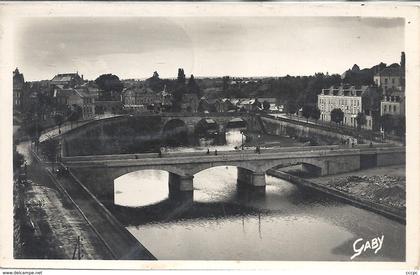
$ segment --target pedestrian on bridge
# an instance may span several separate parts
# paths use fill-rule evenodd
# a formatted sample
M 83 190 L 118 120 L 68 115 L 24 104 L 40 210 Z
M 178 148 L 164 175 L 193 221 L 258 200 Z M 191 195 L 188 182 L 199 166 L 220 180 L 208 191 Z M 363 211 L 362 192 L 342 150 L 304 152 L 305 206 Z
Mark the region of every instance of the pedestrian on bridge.
M 210 154 L 209 147 L 207 150 L 207 155 L 209 155 Z
M 217 149 L 215 149 L 215 155 L 217 155 Z

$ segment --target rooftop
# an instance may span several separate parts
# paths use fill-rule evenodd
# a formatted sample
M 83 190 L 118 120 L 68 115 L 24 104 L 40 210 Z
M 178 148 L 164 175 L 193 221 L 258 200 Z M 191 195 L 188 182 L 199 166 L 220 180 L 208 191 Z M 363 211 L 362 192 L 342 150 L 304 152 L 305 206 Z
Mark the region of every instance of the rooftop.
M 81 77 L 77 74 L 79 73 L 66 73 L 64 74 L 58 74 L 50 81 L 55 82 L 66 82 L 70 81 L 75 78 L 79 78 Z
M 320 95 L 341 96 L 362 96 L 363 93 L 369 90 L 369 86 L 367 85 L 359 86 L 341 85 L 343 86 L 332 86 L 329 88 L 323 89 Z
M 375 76 L 400 76 L 401 74 L 401 68 L 399 67 L 388 67 L 375 74 Z

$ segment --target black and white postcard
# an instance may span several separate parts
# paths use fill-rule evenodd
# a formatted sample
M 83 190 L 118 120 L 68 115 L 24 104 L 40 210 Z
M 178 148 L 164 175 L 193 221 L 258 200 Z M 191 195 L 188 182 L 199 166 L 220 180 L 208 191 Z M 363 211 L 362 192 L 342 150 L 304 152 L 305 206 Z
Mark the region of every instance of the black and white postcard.
M 106 269 L 179 268 L 276 268 L 288 264 L 291 269 L 303 264 L 366 269 L 372 267 L 414 269 L 418 264 L 419 237 L 418 126 L 419 110 L 419 10 L 417 5 L 390 3 L 385 4 L 177 3 L 34 3 L 6 3 L 0 5 L 1 73 L 1 237 L 1 266 L 19 268 L 102 268 Z

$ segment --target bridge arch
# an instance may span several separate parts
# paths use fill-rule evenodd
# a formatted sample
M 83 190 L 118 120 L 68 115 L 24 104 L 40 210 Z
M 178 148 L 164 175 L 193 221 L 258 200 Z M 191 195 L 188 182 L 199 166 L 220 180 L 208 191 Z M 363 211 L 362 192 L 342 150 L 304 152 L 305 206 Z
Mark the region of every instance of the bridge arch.
M 226 129 L 244 128 L 248 128 L 248 122 L 241 117 L 237 117 L 233 118 L 226 123 Z
M 245 162 L 225 162 L 222 164 L 204 163 L 191 168 L 189 171 L 190 175 L 194 176 L 195 175 L 201 172 L 212 168 L 229 166 L 238 168 L 246 170 L 250 172 L 254 172 L 256 171 L 256 167 L 254 167 L 251 163 Z
M 113 183 L 114 195 L 114 204 L 129 207 L 142 207 L 155 204 L 168 199 L 169 195 L 169 188 L 168 181 L 170 173 L 164 170 L 158 169 L 140 169 L 120 176 L 114 179 Z
M 315 159 L 294 159 L 293 160 L 287 159 L 283 159 L 276 161 L 271 161 L 265 165 L 263 165 L 260 169 L 260 171 L 266 173 L 269 169 L 288 167 L 297 165 L 301 165 L 305 168 L 310 171 L 315 175 L 322 175 L 324 170 L 325 165 L 323 161 L 313 160 Z
M 194 128 L 194 133 L 199 136 L 200 136 L 211 134 L 218 134 L 219 130 L 219 124 L 215 119 L 211 118 L 203 118 L 197 122 Z
M 175 119 L 171 119 L 165 123 L 162 129 L 161 135 L 163 140 L 170 145 L 177 145 L 180 143 L 185 143 L 186 141 L 185 137 L 188 135 L 188 127 L 184 120 L 183 120 L 179 118 L 173 118 Z

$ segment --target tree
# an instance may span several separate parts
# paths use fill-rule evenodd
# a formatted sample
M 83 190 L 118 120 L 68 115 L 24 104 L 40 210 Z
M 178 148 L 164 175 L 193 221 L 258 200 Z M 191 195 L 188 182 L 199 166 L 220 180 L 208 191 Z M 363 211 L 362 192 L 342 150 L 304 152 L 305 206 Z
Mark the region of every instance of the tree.
M 252 104 L 256 107 L 258 107 L 255 109 L 261 109 L 262 107 L 261 101 L 260 103 L 258 100 L 259 99 L 255 99 L 254 103 Z
M 200 96 L 200 88 L 196 82 L 194 78 L 193 74 L 191 74 L 190 79 L 188 81 L 187 87 L 188 93 L 192 93 L 198 95 L 196 96 Z
M 357 125 L 358 130 L 360 130 L 363 125 L 366 125 L 367 121 L 366 119 L 366 115 L 362 112 L 359 112 L 357 115 L 356 119 Z
M 99 105 L 96 105 L 95 108 L 95 114 L 100 115 L 104 114 L 104 107 Z
M 59 133 L 61 133 L 61 129 L 60 128 L 64 121 L 64 116 L 62 114 L 58 113 L 54 116 L 54 120 L 57 125 L 58 125 L 59 129 Z
M 287 100 L 286 107 L 286 112 L 290 114 L 295 114 L 297 111 L 297 106 L 295 101 L 291 100 L 289 100 L 288 102 Z
M 307 123 L 309 118 L 310 117 L 313 110 L 313 107 L 310 105 L 304 105 L 302 108 L 302 115 L 307 119 Z
M 19 168 L 23 165 L 25 160 L 24 161 L 24 156 L 18 152 L 17 151 L 15 148 L 13 151 L 13 166 L 14 170 L 18 169 Z
M 344 118 L 344 114 L 342 110 L 338 108 L 336 108 L 331 111 L 331 120 L 336 123 L 338 123 L 336 124 L 342 123 L 342 122 Z
M 185 78 L 184 70 L 180 67 L 178 70 L 178 75 L 175 86 L 172 99 L 172 105 L 173 111 L 177 112 L 181 110 L 181 105 L 183 97 L 186 91 Z
M 27 135 L 30 137 L 31 141 L 35 142 L 36 146 L 37 145 L 39 141 L 39 137 L 40 137 L 43 130 L 43 127 L 40 125 L 39 120 L 37 115 L 34 116 L 36 117 L 28 122 L 27 123 L 24 128 Z
M 394 124 L 392 115 L 388 114 L 385 114 L 380 117 L 380 125 L 384 132 L 386 133 L 390 133 L 393 129 Z
M 225 95 L 227 95 L 227 92 L 229 87 L 229 83 L 230 77 L 228 76 L 224 76 L 223 79 L 222 88 Z
M 316 120 L 319 120 L 321 112 L 320 111 L 318 107 L 314 107 L 312 110 L 311 115 L 310 114 L 311 118 L 312 118 Z
M 70 114 L 68 118 L 68 119 L 71 123 L 71 128 L 74 122 L 79 120 L 82 116 L 82 108 L 80 106 L 73 104 L 72 107 L 71 111 L 70 109 Z
M 264 100 L 262 106 L 263 106 L 263 110 L 268 111 L 269 111 L 270 107 L 270 103 L 268 101 Z
M 160 79 L 159 75 L 157 71 L 156 70 L 153 74 L 153 76 L 145 80 L 145 85 L 151 89 L 156 92 L 159 92 L 163 90 L 165 86 L 165 81 L 161 79 Z
M 60 153 L 57 140 L 50 139 L 45 141 L 44 141 L 42 145 L 43 153 L 51 162 L 51 166 L 54 171 L 55 162 L 56 163 Z
M 177 83 L 181 85 L 185 85 L 186 78 L 185 75 L 184 70 L 181 68 L 178 69 Z
M 124 87 L 123 83 L 120 80 L 118 76 L 111 74 L 103 74 L 96 79 L 95 82 L 102 91 L 101 98 L 104 100 L 113 100 L 119 97 Z
M 395 118 L 395 129 L 396 135 L 400 137 L 404 137 L 405 136 L 406 128 L 406 120 L 405 116 L 400 115 Z

